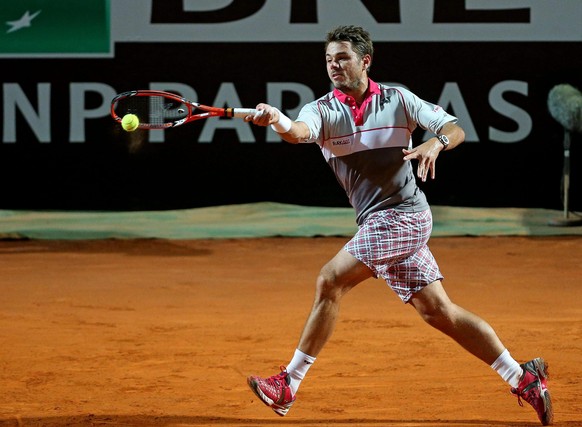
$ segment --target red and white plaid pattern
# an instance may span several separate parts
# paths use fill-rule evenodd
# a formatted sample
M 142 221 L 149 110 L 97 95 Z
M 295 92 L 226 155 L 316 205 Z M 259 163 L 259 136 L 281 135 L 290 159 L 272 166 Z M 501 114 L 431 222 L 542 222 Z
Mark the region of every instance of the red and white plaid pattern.
M 404 302 L 408 302 L 412 295 L 434 281 L 444 279 L 435 260 L 427 245 L 432 229 L 432 215 L 430 209 L 420 212 L 402 212 L 391 209 L 387 209 L 370 214 L 353 238 L 345 245 L 344 249 L 371 269 L 376 277 L 382 277 L 393 290 Z

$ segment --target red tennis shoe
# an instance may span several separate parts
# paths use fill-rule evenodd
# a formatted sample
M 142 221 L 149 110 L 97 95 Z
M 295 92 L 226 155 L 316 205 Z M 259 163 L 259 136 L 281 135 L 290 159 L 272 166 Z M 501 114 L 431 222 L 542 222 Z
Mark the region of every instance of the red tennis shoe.
M 251 376 L 247 378 L 248 385 L 259 398 L 276 413 L 281 416 L 285 416 L 296 399 L 289 385 L 290 379 L 285 367 L 281 366 L 281 373 L 267 378 L 263 378 L 255 376 Z
M 535 410 L 543 426 L 551 425 L 553 421 L 553 413 L 551 400 L 549 391 L 547 387 L 548 372 L 547 365 L 542 358 L 537 358 L 520 365 L 524 372 L 517 388 L 511 388 L 511 393 L 517 396 L 519 405 L 523 407 L 522 399 L 529 403 Z

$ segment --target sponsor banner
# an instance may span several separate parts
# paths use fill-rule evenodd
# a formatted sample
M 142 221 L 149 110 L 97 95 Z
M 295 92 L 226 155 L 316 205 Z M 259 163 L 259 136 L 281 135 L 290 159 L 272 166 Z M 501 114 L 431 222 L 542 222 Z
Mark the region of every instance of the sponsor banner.
M 582 41 L 582 2 L 578 0 L 545 1 L 535 0 L 285 0 L 115 0 L 115 40 L 120 41 L 150 42 L 154 41 L 177 42 L 307 42 L 320 41 L 323 34 L 336 25 L 349 23 L 364 26 L 377 41 Z M 151 13 L 136 13 L 137 10 Z
M 582 3 L 578 0 L 561 0 L 557 2 L 533 0 L 307 0 L 117 0 L 110 4 L 109 0 L 22 0 L 5 3 L 0 11 L 0 22 L 4 22 L 6 31 L 0 31 L 0 57 L 32 57 L 111 56 L 116 42 L 319 42 L 330 28 L 345 23 L 348 15 L 350 24 L 361 25 L 368 29 L 375 41 L 421 42 L 500 41 L 509 42 L 554 41 L 559 42 L 582 41 Z
M 4 186 L 0 208 L 69 209 L 166 209 L 271 200 L 277 202 L 346 207 L 347 201 L 316 145 L 295 146 L 283 143 L 273 131 L 233 119 L 212 119 L 165 131 L 125 133 L 109 116 L 109 102 L 117 92 L 135 89 L 161 89 L 177 92 L 192 100 L 211 105 L 252 107 L 265 100 L 295 119 L 302 105 L 330 91 L 323 55 L 323 40 L 330 27 L 347 22 L 369 28 L 376 44 L 371 77 L 379 82 L 406 86 L 422 98 L 437 103 L 459 118 L 468 138 L 461 147 L 438 157 L 437 180 L 421 184 L 434 205 L 562 208 L 563 129 L 548 113 L 547 96 L 555 85 L 566 83 L 582 89 L 582 57 L 578 54 L 582 41 L 582 1 L 543 2 L 536 0 L 158 0 L 73 1 L 23 0 L 4 5 L 0 13 L 5 28 L 0 33 L 0 180 Z M 570 205 L 582 211 L 582 140 L 574 134 L 571 148 Z M 428 137 L 420 128 L 414 135 L 416 143 Z
M 91 56 L 110 56 L 112 52 L 110 29 L 110 19 L 109 0 L 60 0 L 56 1 L 42 0 L 20 0 L 11 2 L 4 2 L 0 11 L 0 19 L 5 25 L 0 34 L 0 56 L 7 57 L 42 57 Z
M 118 92 L 138 88 L 166 89 L 207 104 L 252 107 L 263 100 L 277 106 L 294 119 L 301 106 L 330 90 L 321 43 L 245 44 L 214 43 L 126 43 L 118 45 L 116 58 L 58 59 L 29 59 L 24 65 L 43 73 L 23 80 L 23 67 L 6 67 L 8 60 L 0 60 L 3 70 L 1 99 L 2 122 L 0 152 L 0 179 L 3 183 L 2 208 L 142 209 L 201 206 L 269 200 L 290 203 L 337 206 L 348 203 L 316 145 L 296 146 L 282 143 L 269 128 L 260 128 L 236 119 L 209 119 L 166 131 L 125 133 L 109 117 L 109 101 Z M 561 208 L 562 141 L 563 130 L 547 111 L 547 94 L 554 85 L 566 82 L 580 86 L 581 57 L 572 54 L 580 47 L 575 43 L 445 43 L 438 45 L 422 43 L 377 43 L 371 75 L 376 81 L 405 85 L 425 99 L 439 104 L 458 117 L 467 134 L 467 143 L 439 157 L 436 181 L 422 184 L 432 203 L 465 206 L 501 206 Z M 580 204 L 579 141 L 576 135 L 572 144 L 571 205 Z M 270 61 L 283 51 L 297 62 Z M 428 136 L 418 129 L 414 136 L 417 142 Z M 442 59 L 452 57 L 445 52 L 454 52 L 454 63 Z

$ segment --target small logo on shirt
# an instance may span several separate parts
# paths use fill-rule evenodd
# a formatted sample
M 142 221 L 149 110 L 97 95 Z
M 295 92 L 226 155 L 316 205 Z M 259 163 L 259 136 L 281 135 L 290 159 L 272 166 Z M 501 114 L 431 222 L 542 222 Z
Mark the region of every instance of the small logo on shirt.
M 332 141 L 332 144 L 335 146 L 342 145 L 346 145 L 351 143 L 351 140 L 348 138 L 343 138 L 345 139 L 336 140 Z

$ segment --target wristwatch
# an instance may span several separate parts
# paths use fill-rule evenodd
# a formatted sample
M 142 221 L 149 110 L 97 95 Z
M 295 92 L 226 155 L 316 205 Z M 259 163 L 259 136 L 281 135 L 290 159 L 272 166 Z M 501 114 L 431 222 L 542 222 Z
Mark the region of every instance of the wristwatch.
M 447 148 L 450 142 L 448 137 L 445 135 L 437 135 L 437 139 L 441 142 L 445 149 Z

